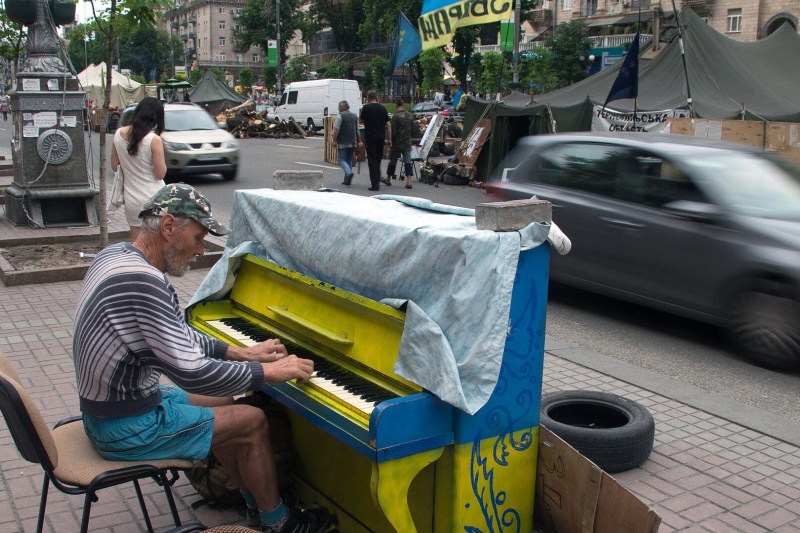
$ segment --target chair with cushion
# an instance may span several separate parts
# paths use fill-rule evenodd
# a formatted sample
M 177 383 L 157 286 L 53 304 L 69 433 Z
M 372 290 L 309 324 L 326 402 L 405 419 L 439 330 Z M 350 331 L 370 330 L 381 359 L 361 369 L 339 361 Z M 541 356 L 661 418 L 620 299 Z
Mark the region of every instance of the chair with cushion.
M 80 532 L 85 533 L 88 527 L 92 503 L 98 501 L 97 491 L 124 483 L 133 482 L 148 531 L 154 532 L 139 483 L 140 479 L 152 478 L 163 488 L 176 526 L 181 525 L 171 488 L 179 476 L 178 471 L 190 469 L 192 462 L 180 459 L 148 461 L 108 461 L 100 456 L 86 435 L 80 417 L 71 417 L 59 422 L 52 431 L 47 426 L 37 406 L 20 384 L 18 376 L 4 355 L 0 352 L 0 407 L 14 441 L 22 457 L 28 461 L 40 464 L 45 471 L 36 533 L 42 533 L 48 492 L 50 483 L 64 493 L 72 495 L 85 495 Z

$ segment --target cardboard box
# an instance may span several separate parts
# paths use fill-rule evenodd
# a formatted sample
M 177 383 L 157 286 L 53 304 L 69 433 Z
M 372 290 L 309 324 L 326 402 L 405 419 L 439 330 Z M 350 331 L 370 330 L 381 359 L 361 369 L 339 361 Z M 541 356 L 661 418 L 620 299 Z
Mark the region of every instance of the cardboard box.
M 536 489 L 535 494 L 534 521 L 536 531 L 547 533 L 656 533 L 662 521 L 660 516 L 611 477 L 546 428 L 540 425 Z

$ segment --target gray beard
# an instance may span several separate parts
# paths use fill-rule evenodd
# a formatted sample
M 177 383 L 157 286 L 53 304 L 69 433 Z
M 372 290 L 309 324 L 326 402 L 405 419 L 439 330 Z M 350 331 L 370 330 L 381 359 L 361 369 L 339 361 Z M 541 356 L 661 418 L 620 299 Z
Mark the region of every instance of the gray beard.
M 178 248 L 175 246 L 168 249 L 165 254 L 166 271 L 170 276 L 181 277 L 185 275 L 190 270 L 190 264 L 196 260 L 195 256 L 192 256 L 183 266 L 179 265 L 177 257 L 178 253 Z

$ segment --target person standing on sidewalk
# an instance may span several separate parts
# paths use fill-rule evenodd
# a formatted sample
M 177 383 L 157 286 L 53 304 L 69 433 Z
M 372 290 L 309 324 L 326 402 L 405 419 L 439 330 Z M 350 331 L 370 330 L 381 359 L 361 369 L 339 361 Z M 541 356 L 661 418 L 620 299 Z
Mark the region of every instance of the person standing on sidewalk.
M 7 102 L 4 98 L 0 104 L 0 111 L 2 111 L 4 121 L 7 121 L 8 116 L 9 106 Z
M 358 128 L 358 116 L 351 112 L 348 101 L 344 100 L 338 103 L 339 113 L 335 119 L 333 130 L 333 142 L 337 149 L 338 161 L 344 172 L 344 180 L 341 184 L 349 186 L 353 177 L 352 165 L 355 148 L 362 145 L 359 135 Z
M 413 168 L 411 160 L 411 139 L 414 121 L 413 115 L 404 109 L 404 101 L 399 98 L 395 100 L 396 110 L 391 119 L 391 149 L 389 161 L 387 169 L 387 176 L 384 183 L 391 186 L 391 180 L 396 179 L 395 172 L 397 161 L 401 155 L 404 165 L 406 183 L 405 188 L 412 189 L 412 184 Z
M 116 172 L 121 166 L 124 179 L 124 202 L 126 219 L 131 229 L 132 241 L 137 239 L 141 222 L 139 216 L 145 202 L 165 185 L 166 165 L 162 140 L 160 134 L 165 130 L 164 117 L 164 107 L 161 101 L 152 97 L 145 97 L 137 106 L 133 114 L 130 125 L 117 129 L 114 135 L 111 152 L 111 168 Z
M 207 234 L 226 235 L 229 230 L 213 217 L 209 202 L 200 192 L 184 183 L 164 186 L 145 204 L 140 214 L 142 220 L 137 239 L 132 243 L 120 243 L 105 248 L 96 256 L 85 276 L 78 301 L 73 333 L 73 359 L 85 431 L 100 455 L 109 460 L 205 459 L 211 450 L 238 486 L 248 506 L 248 524 L 272 533 L 317 533 L 326 530 L 330 516 L 322 509 L 287 508 L 280 498 L 273 454 L 269 444 L 267 421 L 261 408 L 233 403 L 232 396 L 260 388 L 264 382 L 308 381 L 314 369 L 313 361 L 288 354 L 280 340 L 271 339 L 247 348 L 233 346 L 193 330 L 186 324 L 176 291 L 165 276 L 183 276 L 195 255 L 203 255 L 203 240 Z M 177 384 L 177 388 L 159 385 L 162 373 Z
M 362 107 L 360 117 L 365 129 L 365 139 L 367 158 L 371 184 L 370 191 L 378 191 L 381 178 L 381 172 L 380 165 L 385 144 L 391 146 L 391 125 L 388 113 L 385 107 L 377 101 L 377 93 L 371 89 L 367 94 L 367 104 Z

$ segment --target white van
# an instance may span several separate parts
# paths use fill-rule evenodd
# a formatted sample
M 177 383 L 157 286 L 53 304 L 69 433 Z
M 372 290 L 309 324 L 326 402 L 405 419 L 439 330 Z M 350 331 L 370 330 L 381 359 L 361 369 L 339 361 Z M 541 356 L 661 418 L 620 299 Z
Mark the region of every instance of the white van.
M 275 115 L 281 119 L 293 118 L 297 122 L 306 126 L 308 131 L 313 132 L 323 128 L 323 121 L 325 117 L 338 115 L 338 103 L 344 99 L 350 104 L 350 110 L 358 115 L 361 109 L 361 94 L 357 81 L 340 79 L 320 79 L 315 80 L 292 82 L 286 87 L 279 103 L 275 109 Z

